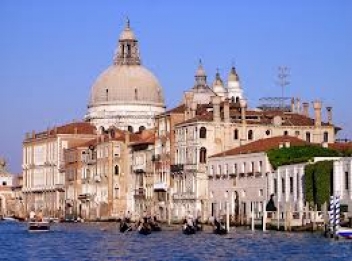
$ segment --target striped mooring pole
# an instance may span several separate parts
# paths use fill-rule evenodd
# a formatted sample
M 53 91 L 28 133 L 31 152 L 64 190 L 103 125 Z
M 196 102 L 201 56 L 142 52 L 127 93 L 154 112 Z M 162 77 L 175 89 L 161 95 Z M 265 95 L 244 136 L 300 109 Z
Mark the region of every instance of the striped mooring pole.
M 339 228 L 340 224 L 340 197 L 338 196 L 336 196 L 335 201 L 335 234 L 336 232 Z
M 334 230 L 335 218 L 335 207 L 334 196 L 330 196 L 330 200 L 329 215 L 329 234 L 332 235 Z

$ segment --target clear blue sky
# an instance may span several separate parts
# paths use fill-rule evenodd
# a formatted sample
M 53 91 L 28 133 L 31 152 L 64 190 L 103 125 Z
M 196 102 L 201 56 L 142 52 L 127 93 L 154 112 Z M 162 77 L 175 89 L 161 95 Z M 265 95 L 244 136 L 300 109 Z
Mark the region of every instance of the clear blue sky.
M 0 155 L 8 159 L 10 171 L 21 173 L 22 143 L 25 132 L 38 131 L 84 117 L 91 85 L 99 74 L 110 65 L 120 32 L 123 28 L 126 16 L 130 18 L 132 27 L 139 40 L 143 64 L 157 76 L 163 87 L 168 108 L 179 102 L 183 92 L 193 85 L 198 59 L 202 60 L 211 83 L 218 67 L 223 78 L 227 78 L 230 67 L 234 63 L 240 76 L 245 93 L 251 106 L 258 105 L 258 98 L 265 96 L 281 96 L 281 89 L 275 84 L 278 65 L 286 65 L 291 69 L 290 84 L 285 92 L 286 96 L 298 96 L 305 101 L 321 99 L 325 105 L 332 105 L 334 121 L 344 129 L 340 136 L 352 138 L 352 124 L 350 115 L 352 111 L 352 73 L 352 0 L 333 1 L 315 0 L 309 1 L 255 0 L 237 1 L 232 0 L 202 1 L 171 0 L 135 1 L 89 0 L 31 1 L 1 0 L 0 5 L 0 69 L 1 89 L 0 118 L 1 122 L 0 137 Z

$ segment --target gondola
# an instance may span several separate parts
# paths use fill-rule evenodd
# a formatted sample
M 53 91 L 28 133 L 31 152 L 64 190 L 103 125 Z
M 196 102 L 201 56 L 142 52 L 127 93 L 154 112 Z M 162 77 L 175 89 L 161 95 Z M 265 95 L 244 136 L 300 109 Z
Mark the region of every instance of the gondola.
M 128 223 L 125 221 L 121 221 L 120 224 L 120 232 L 123 233 L 127 231 L 128 231 L 132 230 L 132 226 Z
M 224 225 L 216 220 L 215 219 L 214 226 L 215 224 L 214 232 L 215 234 L 222 235 L 227 234 L 228 232 L 225 226 L 226 225 Z
M 152 230 L 149 224 L 143 223 L 138 226 L 138 230 L 139 234 L 146 235 L 147 235 L 151 234 Z
M 155 232 L 157 232 L 162 230 L 160 225 L 159 224 L 155 222 L 151 222 L 150 224 L 149 222 L 152 231 Z
M 197 230 L 195 226 L 191 226 L 187 224 L 184 224 L 182 229 L 184 234 L 188 235 L 195 234 Z

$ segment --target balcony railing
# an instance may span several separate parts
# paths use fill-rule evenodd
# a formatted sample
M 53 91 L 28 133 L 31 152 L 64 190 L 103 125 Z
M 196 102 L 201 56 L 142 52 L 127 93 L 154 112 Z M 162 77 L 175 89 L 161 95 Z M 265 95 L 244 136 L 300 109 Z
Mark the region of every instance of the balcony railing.
M 184 171 L 184 165 L 182 164 L 177 164 L 173 165 L 170 165 L 170 172 L 174 174 L 181 173 Z
M 137 188 L 139 189 L 135 189 L 134 193 L 134 197 L 136 198 L 145 199 L 146 195 L 145 193 L 145 189 L 143 188 Z
M 176 200 L 195 200 L 196 198 L 196 197 L 195 193 L 186 192 L 184 193 L 179 193 L 173 194 L 173 199 Z
M 167 182 L 158 182 L 154 184 L 154 191 L 159 192 L 166 192 L 168 188 L 167 184 L 165 183 Z
M 155 161 L 153 162 L 158 161 L 160 160 L 160 155 L 158 154 L 154 154 L 156 155 L 152 155 L 152 161 Z

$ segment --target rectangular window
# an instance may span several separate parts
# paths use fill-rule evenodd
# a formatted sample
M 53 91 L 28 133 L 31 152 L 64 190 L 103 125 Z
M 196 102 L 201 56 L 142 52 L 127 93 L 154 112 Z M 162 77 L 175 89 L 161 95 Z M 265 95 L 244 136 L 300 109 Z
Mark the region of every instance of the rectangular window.
M 293 189 L 294 191 L 293 184 L 294 184 L 293 181 L 293 177 L 290 177 L 290 193 L 293 194 Z
M 345 175 L 345 189 L 348 190 L 349 188 L 349 174 L 346 170 Z
M 281 181 L 282 183 L 282 192 L 284 195 L 285 191 L 285 180 L 283 177 Z
M 277 194 L 277 190 L 278 186 L 277 187 L 278 183 L 277 185 L 277 180 L 275 177 L 274 182 L 274 194 Z

